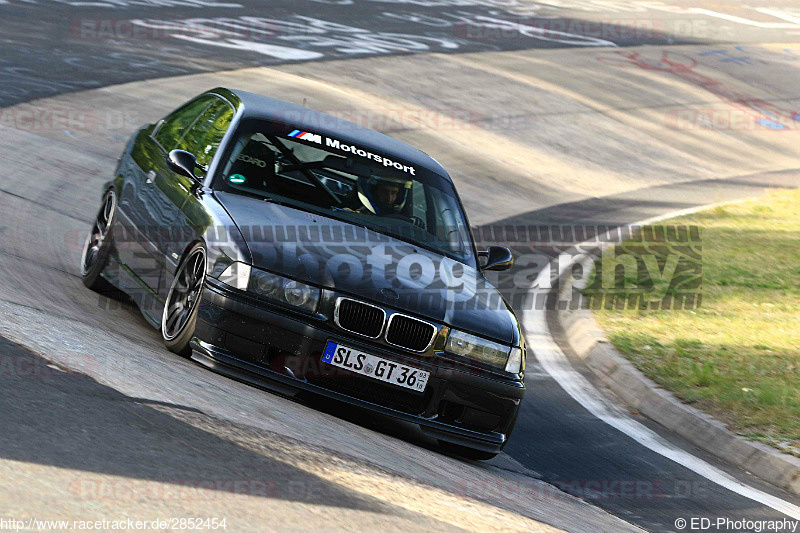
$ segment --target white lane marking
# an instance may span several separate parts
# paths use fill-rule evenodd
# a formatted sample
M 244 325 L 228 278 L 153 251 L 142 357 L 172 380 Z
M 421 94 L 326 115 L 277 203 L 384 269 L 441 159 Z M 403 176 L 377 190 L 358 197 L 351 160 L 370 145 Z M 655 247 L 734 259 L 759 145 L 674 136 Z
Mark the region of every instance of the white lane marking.
M 522 321 L 529 347 L 534 347 L 535 356 L 547 373 L 575 400 L 597 418 L 625 434 L 645 447 L 693 471 L 699 475 L 735 493 L 767 506 L 796 520 L 800 520 L 800 507 L 745 484 L 723 471 L 666 441 L 656 433 L 640 423 L 630 418 L 598 392 L 589 381 L 574 369 L 563 352 L 553 339 L 548 328 L 544 309 L 522 312 Z M 674 217 L 686 215 L 715 206 L 742 202 L 743 199 L 684 210 L 650 219 L 629 226 L 643 226 Z M 537 276 L 534 287 L 548 287 L 550 282 L 551 265 L 547 264 Z M 567 268 L 571 268 L 576 261 L 559 262 L 559 278 Z M 609 238 L 600 242 L 610 242 Z M 575 260 L 586 258 L 579 256 Z
M 322 53 L 294 48 L 238 39 L 230 39 L 209 41 L 202 38 L 183 35 L 175 35 L 175 38 L 202 44 L 210 44 L 214 46 L 255 52 L 270 56 L 282 60 L 311 60 L 323 57 Z
M 721 19 L 740 24 L 752 26 L 760 28 L 779 29 L 797 29 L 797 24 L 781 22 L 782 23 L 774 22 L 762 22 L 733 15 L 718 12 L 702 8 L 690 8 L 689 11 L 693 13 L 710 16 Z M 764 12 L 767 14 L 776 15 Z
M 777 9 L 769 8 L 760 8 L 756 7 L 755 10 L 761 13 L 769 15 L 786 21 L 792 23 L 796 25 L 800 25 L 800 17 L 794 15 L 790 13 L 784 12 Z

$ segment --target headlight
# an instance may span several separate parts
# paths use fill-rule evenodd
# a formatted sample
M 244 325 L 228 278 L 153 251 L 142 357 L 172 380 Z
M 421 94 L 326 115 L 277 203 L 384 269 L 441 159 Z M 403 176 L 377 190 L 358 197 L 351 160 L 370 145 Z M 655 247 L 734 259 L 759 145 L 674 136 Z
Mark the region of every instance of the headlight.
M 482 362 L 497 368 L 507 368 L 510 359 L 509 356 L 512 349 L 508 346 L 477 337 L 467 333 L 456 330 L 451 330 L 445 348 L 446 352 Z
M 248 286 L 248 291 L 270 300 L 285 304 L 309 312 L 315 312 L 321 295 L 320 289 L 306 284 L 258 269 L 253 269 L 251 273 L 250 282 Z
M 320 289 L 282 276 L 251 267 L 238 261 L 227 267 L 225 271 L 219 276 L 219 281 L 242 290 L 246 290 L 262 298 L 287 305 L 308 312 L 315 312 L 321 295 Z
M 282 300 L 284 283 L 290 281 L 283 277 L 260 270 L 254 269 L 252 273 L 248 287 L 249 291 L 272 300 Z
M 446 352 L 461 356 L 485 363 L 497 368 L 503 368 L 506 372 L 520 373 L 523 362 L 523 350 L 519 347 L 511 347 L 456 330 L 451 330 L 447 340 L 445 348 Z
M 314 306 L 312 307 L 316 308 L 316 300 L 318 299 L 319 289 L 294 281 L 290 281 L 284 285 L 284 296 L 287 302 L 291 305 L 299 307 L 306 306 L 309 302 L 313 302 Z

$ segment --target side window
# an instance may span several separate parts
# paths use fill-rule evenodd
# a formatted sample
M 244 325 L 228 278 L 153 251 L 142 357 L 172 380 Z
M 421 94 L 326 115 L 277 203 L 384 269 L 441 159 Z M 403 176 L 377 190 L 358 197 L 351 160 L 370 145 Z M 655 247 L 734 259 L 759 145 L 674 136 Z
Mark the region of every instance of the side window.
M 454 197 L 433 187 L 429 187 L 435 211 L 436 227 L 436 235 L 438 239 L 444 242 L 449 242 L 451 250 L 456 251 L 463 255 L 468 253 L 467 243 L 469 242 L 468 229 L 462 224 L 463 220 L 459 215 L 460 211 Z
M 179 141 L 182 137 L 195 121 L 209 106 L 216 98 L 212 96 L 205 96 L 191 102 L 177 110 L 165 118 L 163 122 L 156 132 L 154 139 L 167 151 L 174 149 Z
M 233 119 L 233 109 L 224 101 L 216 97 L 210 106 L 204 110 L 188 131 L 186 131 L 177 144 L 176 148 L 185 150 L 195 155 L 199 164 L 208 166 Z

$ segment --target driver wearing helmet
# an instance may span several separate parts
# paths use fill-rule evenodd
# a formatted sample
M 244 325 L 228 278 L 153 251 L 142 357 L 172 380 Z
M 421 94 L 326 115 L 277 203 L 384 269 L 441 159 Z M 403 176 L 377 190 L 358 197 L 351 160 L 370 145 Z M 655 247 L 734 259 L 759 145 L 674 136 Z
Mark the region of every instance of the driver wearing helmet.
M 398 196 L 400 192 L 400 186 L 394 183 L 380 182 L 374 187 L 373 192 L 375 203 L 381 206 L 385 209 L 390 209 L 396 205 Z
M 373 213 L 380 216 L 399 214 L 405 206 L 412 185 L 411 181 L 402 179 L 378 176 L 361 177 L 358 182 L 358 197 L 363 207 L 360 211 Z

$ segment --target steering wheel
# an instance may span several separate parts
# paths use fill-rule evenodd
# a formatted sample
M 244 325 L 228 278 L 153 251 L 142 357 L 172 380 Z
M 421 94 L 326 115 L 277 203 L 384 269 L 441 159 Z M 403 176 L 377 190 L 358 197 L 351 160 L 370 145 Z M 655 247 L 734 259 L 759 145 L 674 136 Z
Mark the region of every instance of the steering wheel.
M 427 225 L 424 220 L 419 217 L 415 216 L 408 216 L 397 213 L 392 213 L 394 214 L 383 215 L 387 218 L 393 218 L 403 220 L 409 222 L 422 229 L 427 229 Z

